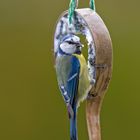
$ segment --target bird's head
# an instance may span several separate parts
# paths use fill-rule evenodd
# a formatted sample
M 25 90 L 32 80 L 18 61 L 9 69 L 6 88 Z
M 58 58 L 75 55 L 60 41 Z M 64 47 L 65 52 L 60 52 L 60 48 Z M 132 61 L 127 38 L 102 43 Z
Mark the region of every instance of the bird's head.
M 61 45 L 60 43 L 60 48 L 64 53 L 69 54 L 75 54 L 73 53 L 77 54 L 81 54 L 81 51 L 83 46 L 80 41 L 80 38 L 78 36 L 71 34 L 69 34 L 65 36 L 62 40 Z

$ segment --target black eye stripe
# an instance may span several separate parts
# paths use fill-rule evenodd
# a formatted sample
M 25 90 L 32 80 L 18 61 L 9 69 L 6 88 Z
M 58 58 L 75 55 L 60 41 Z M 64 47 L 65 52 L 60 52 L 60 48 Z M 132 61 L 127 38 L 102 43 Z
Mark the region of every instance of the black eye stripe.
M 69 43 L 71 45 L 76 45 L 77 47 L 81 47 L 81 44 L 79 43 L 74 42 L 70 41 L 67 41 L 67 43 Z
M 76 44 L 76 43 L 71 41 L 67 41 L 67 43 L 72 44 Z

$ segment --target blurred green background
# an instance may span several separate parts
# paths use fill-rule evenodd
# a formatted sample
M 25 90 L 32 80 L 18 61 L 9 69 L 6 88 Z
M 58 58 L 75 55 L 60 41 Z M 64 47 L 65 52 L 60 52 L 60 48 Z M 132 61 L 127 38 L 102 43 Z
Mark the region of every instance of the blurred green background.
M 50 0 L 0 0 L 0 140 L 65 140 L 69 139 L 69 126 L 66 109 L 58 89 L 54 68 L 53 51 L 53 35 L 56 21 L 61 13 L 68 8 L 69 0 L 62 0 L 56 1 Z M 140 139 L 140 92 L 139 94 L 140 86 L 139 78 L 140 80 L 140 45 L 139 41 L 140 33 L 140 20 L 139 16 L 140 10 L 140 1 L 136 0 L 133 1 L 129 0 L 96 0 L 96 8 L 108 27 L 112 38 L 114 51 L 114 67 L 112 80 L 104 101 L 101 114 L 102 136 L 102 140 L 136 140 Z M 85 116 L 85 103 L 83 103 L 78 114 L 78 124 L 79 140 L 88 140 Z M 89 0 L 80 1 L 80 7 L 88 7 Z

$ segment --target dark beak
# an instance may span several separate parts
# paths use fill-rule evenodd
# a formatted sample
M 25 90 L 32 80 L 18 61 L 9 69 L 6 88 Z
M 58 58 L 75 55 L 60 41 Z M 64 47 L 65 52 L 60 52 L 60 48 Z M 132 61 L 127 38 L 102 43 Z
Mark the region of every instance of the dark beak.
M 76 43 L 76 45 L 79 49 L 80 48 L 84 47 L 84 45 L 80 43 Z

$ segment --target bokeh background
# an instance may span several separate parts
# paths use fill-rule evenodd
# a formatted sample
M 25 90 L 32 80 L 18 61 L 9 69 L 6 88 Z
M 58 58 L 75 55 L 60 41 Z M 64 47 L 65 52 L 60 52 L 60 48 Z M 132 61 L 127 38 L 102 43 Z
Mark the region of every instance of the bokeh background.
M 61 13 L 68 8 L 69 0 L 18 0 L 0 0 L 0 140 L 65 140 L 69 139 L 69 126 L 66 109 L 58 89 L 57 84 L 54 67 L 53 52 L 53 36 L 56 21 Z M 113 43 L 114 57 L 114 65 L 112 81 L 104 100 L 101 115 L 102 140 L 140 140 L 140 92 L 140 42 L 140 20 L 139 16 L 140 10 L 140 0 L 96 0 L 96 9 L 107 25 L 111 35 Z M 78 114 L 78 124 L 79 140 L 88 140 L 85 116 L 85 103 L 83 103 Z M 88 7 L 89 0 L 80 1 L 79 7 Z

